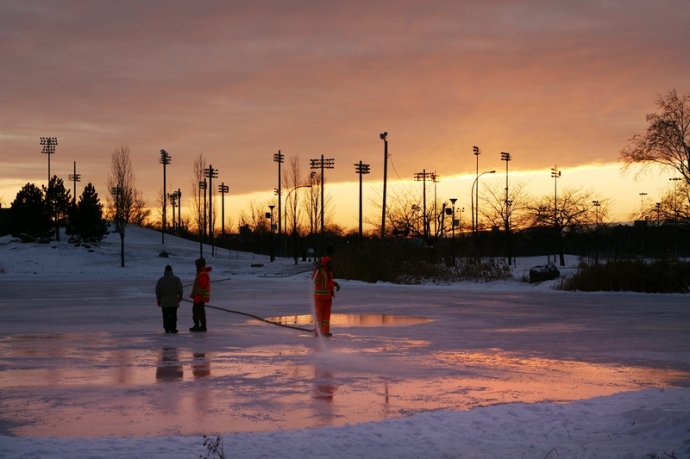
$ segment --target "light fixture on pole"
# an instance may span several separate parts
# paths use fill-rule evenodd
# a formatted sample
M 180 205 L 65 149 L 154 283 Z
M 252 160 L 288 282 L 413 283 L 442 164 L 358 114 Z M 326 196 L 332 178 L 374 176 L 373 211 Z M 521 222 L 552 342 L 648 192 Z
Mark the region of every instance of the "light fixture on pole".
M 423 231 L 425 239 L 428 239 L 428 223 L 426 207 L 426 180 L 431 176 L 432 172 L 427 172 L 424 168 L 422 172 L 414 173 L 414 181 L 423 181 Z
M 218 169 L 214 169 L 211 164 L 205 171 L 204 169 L 204 176 L 209 179 L 208 185 L 209 205 L 208 215 L 209 225 L 209 239 L 211 244 L 212 256 L 214 255 L 215 250 L 213 237 L 214 233 L 213 208 L 212 199 L 213 190 L 212 179 L 218 177 Z
M 174 191 L 170 193 L 169 192 L 168 196 L 170 199 L 170 201 L 172 209 L 172 229 L 173 235 L 176 231 L 176 216 L 175 216 L 177 204 L 177 193 L 178 192 Z
M 206 195 L 207 183 L 205 179 L 198 182 L 199 193 L 198 194 L 198 210 L 199 208 L 198 219 L 199 239 L 200 245 L 200 258 L 203 258 L 203 240 L 205 235 L 206 229 Z M 201 194 L 203 190 L 204 196 L 203 206 L 202 208 Z
M 277 190 L 278 200 L 278 235 L 280 236 L 282 233 L 281 206 L 282 208 L 282 194 L 281 165 L 284 161 L 284 153 L 283 155 L 279 149 L 278 152 L 273 155 L 273 161 L 278 164 L 278 186 Z
M 455 221 L 456 223 L 455 214 L 455 204 L 457 200 L 457 198 L 451 198 L 449 199 L 452 205 L 452 220 L 451 224 L 452 232 L 452 238 L 454 241 L 455 237 Z
M 359 176 L 359 213 L 358 217 L 359 229 L 359 238 L 362 238 L 363 233 L 362 216 L 363 209 L 362 196 L 362 175 L 370 173 L 370 164 L 364 164 L 360 159 L 359 163 L 354 163 L 356 172 Z
M 225 222 L 224 211 L 225 210 L 224 199 L 225 194 L 229 192 L 229 187 L 222 182 L 218 187 L 218 191 L 221 193 L 222 201 L 222 235 L 224 238 L 225 234 L 225 230 L 224 226 Z
M 52 221 L 54 217 L 53 213 L 54 213 L 52 204 L 51 175 L 51 163 L 50 159 L 51 155 L 55 153 L 56 146 L 58 145 L 58 141 L 57 137 L 40 137 L 40 143 L 43 147 L 41 153 L 47 155 L 48 159 L 48 179 L 46 189 L 46 202 L 48 202 L 49 217 Z M 55 218 L 55 229 L 56 239 L 59 239 L 59 230 L 57 220 Z
M 81 174 L 77 174 L 76 169 L 76 161 L 74 161 L 73 164 L 73 173 L 69 175 L 69 180 L 73 181 L 73 204 L 75 204 L 76 200 L 76 196 L 77 192 L 76 187 L 77 182 L 81 182 Z
M 334 169 L 334 158 L 324 158 L 324 155 L 321 155 L 320 159 L 310 159 L 310 169 L 320 169 L 321 177 L 320 176 L 321 184 L 320 182 L 321 190 L 321 206 L 320 225 L 321 225 L 320 232 L 322 236 L 324 232 L 324 221 L 325 223 L 324 214 L 324 196 L 325 180 L 324 169 Z
M 478 199 L 479 201 L 478 192 L 478 185 L 477 188 L 475 198 L 477 205 L 476 209 L 473 205 L 472 212 L 472 229 L 474 236 L 478 231 Z M 475 183 L 478 182 L 479 176 L 479 155 L 481 154 L 479 146 L 473 146 L 473 153 L 476 158 L 476 174 Z
M 505 213 L 504 224 L 506 236 L 506 245 L 508 265 L 510 266 L 512 262 L 511 246 L 510 241 L 510 215 L 509 184 L 508 165 L 511 160 L 511 156 L 509 152 L 501 152 L 501 160 L 505 161 L 506 167 L 506 172 L 505 177 L 506 181 L 505 186 Z
M 601 205 L 601 202 L 598 200 L 593 200 L 592 203 L 595 208 L 595 225 L 598 225 L 599 223 L 599 209 Z
M 439 217 L 437 211 L 437 184 L 440 180 L 440 176 L 435 172 L 431 172 L 429 177 L 434 184 L 434 203 L 433 207 L 434 207 L 433 213 L 434 217 L 433 217 L 435 225 L 434 230 L 434 234 L 436 238 L 439 235 L 438 224 Z
M 382 214 L 380 236 L 383 241 L 385 234 L 386 203 L 387 177 L 387 166 L 388 150 L 387 131 L 383 132 L 379 135 L 381 140 L 383 140 L 384 144 L 384 159 L 383 182 Z
M 551 176 L 554 180 L 554 226 L 557 227 L 558 225 L 558 220 L 557 197 L 557 179 L 561 177 L 562 173 L 555 165 L 551 170 Z
M 472 186 L 471 193 L 472 205 L 473 213 L 475 213 L 474 225 L 474 229 L 475 243 L 478 233 L 478 225 L 479 205 L 478 194 L 479 178 L 486 174 L 491 174 L 496 173 L 496 170 L 491 170 L 489 171 L 485 171 L 479 174 L 474 181 Z M 476 197 L 476 203 L 475 200 L 475 195 Z
M 164 234 L 165 234 L 167 220 L 166 211 L 167 206 L 166 199 L 167 192 L 166 177 L 166 166 L 171 163 L 171 157 L 165 149 L 161 149 L 159 162 L 163 165 L 163 197 L 162 220 L 162 228 L 161 232 L 162 240 L 162 244 L 166 243 L 165 242 Z
M 646 219 L 644 217 L 644 198 L 649 194 L 645 192 L 641 192 L 639 193 L 640 199 L 640 219 L 642 220 Z

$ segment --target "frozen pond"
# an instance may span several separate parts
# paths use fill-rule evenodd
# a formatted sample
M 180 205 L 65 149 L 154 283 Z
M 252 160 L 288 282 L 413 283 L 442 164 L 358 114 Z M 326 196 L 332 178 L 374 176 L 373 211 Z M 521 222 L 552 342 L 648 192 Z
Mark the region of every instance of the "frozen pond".
M 690 316 L 686 296 L 587 294 L 470 290 L 447 286 L 394 286 L 343 282 L 343 289 L 334 302 L 333 339 L 321 340 L 306 332 L 269 325 L 225 312 L 208 309 L 209 333 L 189 335 L 191 308 L 186 302 L 179 311 L 179 335 L 165 335 L 152 295 L 153 282 L 19 282 L 13 283 L 0 302 L 3 319 L 0 329 L 0 433 L 7 435 L 88 437 L 197 434 L 224 432 L 287 430 L 382 420 L 440 408 L 466 409 L 499 403 L 552 401 L 563 402 L 647 388 L 690 385 Z M 214 284 L 212 304 L 303 326 L 309 326 L 308 282 L 303 279 L 248 279 Z

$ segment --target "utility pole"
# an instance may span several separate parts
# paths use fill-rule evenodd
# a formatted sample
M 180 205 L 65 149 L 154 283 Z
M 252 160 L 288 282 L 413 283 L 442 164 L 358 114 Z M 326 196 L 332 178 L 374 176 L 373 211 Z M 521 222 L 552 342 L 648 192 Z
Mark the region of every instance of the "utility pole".
M 69 174 L 69 180 L 73 180 L 73 204 L 77 203 L 76 202 L 76 192 L 77 194 L 76 186 L 77 182 L 81 182 L 81 174 L 77 174 L 76 169 L 76 161 L 74 161 L 73 166 L 73 174 Z
M 381 224 L 381 228 L 380 235 L 382 241 L 385 236 L 386 203 L 387 177 L 387 166 L 388 150 L 387 131 L 380 134 L 380 139 L 384 141 L 384 161 L 383 184 L 382 214 Z
M 363 204 L 362 203 L 362 175 L 370 173 L 370 164 L 364 164 L 360 159 L 359 163 L 355 163 L 356 172 L 359 176 L 359 219 L 358 217 L 359 225 L 359 238 L 361 239 L 363 234 L 362 219 Z
M 166 227 L 166 223 L 167 219 L 166 212 L 167 205 L 166 200 L 167 193 L 166 176 L 166 166 L 171 163 L 171 157 L 164 149 L 160 149 L 160 158 L 159 162 L 163 165 L 163 197 L 162 220 L 162 229 L 161 233 L 162 239 L 162 244 L 166 243 L 164 238 Z
M 334 158 L 324 158 L 323 153 L 319 159 L 310 159 L 310 169 L 320 169 L 321 177 L 320 176 L 321 184 L 321 205 L 320 226 L 321 224 L 320 232 L 321 236 L 323 236 L 325 224 L 324 203 L 324 196 L 325 180 L 324 169 L 334 169 Z

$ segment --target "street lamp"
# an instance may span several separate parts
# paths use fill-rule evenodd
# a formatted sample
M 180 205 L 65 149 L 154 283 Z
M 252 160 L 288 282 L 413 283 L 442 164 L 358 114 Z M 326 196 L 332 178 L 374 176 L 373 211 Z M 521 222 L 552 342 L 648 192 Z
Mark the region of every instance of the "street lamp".
M 356 172 L 359 176 L 359 213 L 358 217 L 359 227 L 359 237 L 361 240 L 363 234 L 362 217 L 363 208 L 362 199 L 362 175 L 370 173 L 370 164 L 364 164 L 360 159 L 359 163 L 354 163 Z
M 163 165 L 163 198 L 162 221 L 162 229 L 161 233 L 162 239 L 162 244 L 165 244 L 164 236 L 166 228 L 166 220 L 167 222 L 166 211 L 167 206 L 166 199 L 166 192 L 167 188 L 166 183 L 166 166 L 171 163 L 171 157 L 165 149 L 161 149 L 159 162 Z
M 279 149 L 278 152 L 273 155 L 273 161 L 278 164 L 278 186 L 277 190 L 278 200 L 278 234 L 281 235 L 282 233 L 281 207 L 282 206 L 281 201 L 282 191 L 281 184 L 282 186 L 281 173 L 281 165 L 284 161 L 284 153 L 283 155 Z
M 451 224 L 452 232 L 452 238 L 454 241 L 455 237 L 455 221 L 456 223 L 455 214 L 455 204 L 457 200 L 457 198 L 451 198 L 449 199 L 452 205 L 452 220 Z
M 321 185 L 321 228 L 321 235 L 323 235 L 324 229 L 324 196 L 325 180 L 324 169 L 334 169 L 334 158 L 324 158 L 324 155 L 320 155 L 320 159 L 310 159 L 310 169 L 320 169 L 321 175 L 320 179 L 321 181 L 320 185 Z
M 427 173 L 425 169 L 421 172 L 414 173 L 414 177 L 415 181 L 423 181 L 423 214 L 424 236 L 426 240 L 428 237 L 428 224 L 426 208 L 426 179 L 431 176 L 432 172 L 428 172 Z
M 222 200 L 222 235 L 224 238 L 225 234 L 224 223 L 225 223 L 224 210 L 225 210 L 224 199 L 225 194 L 229 192 L 229 187 L 222 182 L 219 186 L 218 184 L 218 190 L 221 194 Z
M 479 183 L 479 178 L 486 174 L 491 174 L 496 173 L 496 170 L 491 170 L 489 171 L 485 171 L 478 175 L 473 183 L 471 191 L 471 195 L 472 203 L 471 201 L 472 212 L 475 216 L 473 224 L 474 225 L 473 232 L 474 230 L 475 242 L 478 234 L 478 227 L 479 205 L 478 189 Z M 475 200 L 475 195 L 476 197 L 476 203 Z
M 383 241 L 385 234 L 386 203 L 387 176 L 387 166 L 388 150 L 387 131 L 383 132 L 379 135 L 381 140 L 383 140 L 384 144 L 384 161 L 383 184 L 382 214 L 380 236 Z
M 81 174 L 77 174 L 76 169 L 76 161 L 74 161 L 73 164 L 73 174 L 69 174 L 69 180 L 73 180 L 73 205 L 76 201 L 76 194 L 77 192 L 76 187 L 76 183 L 81 181 Z

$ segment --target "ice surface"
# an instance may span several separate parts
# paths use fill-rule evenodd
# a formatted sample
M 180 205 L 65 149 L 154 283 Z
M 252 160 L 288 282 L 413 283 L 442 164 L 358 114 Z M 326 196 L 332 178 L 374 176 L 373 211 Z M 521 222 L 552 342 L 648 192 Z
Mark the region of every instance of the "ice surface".
M 191 307 L 185 302 L 179 312 L 179 335 L 165 335 L 152 290 L 165 265 L 170 263 L 186 285 L 191 283 L 200 246 L 170 236 L 165 239 L 170 258 L 159 258 L 160 234 L 133 227 L 126 233 L 127 267 L 120 269 L 117 234 L 91 250 L 62 243 L 31 245 L 0 238 L 0 313 L 0 457 L 196 457 L 204 452 L 201 434 L 222 434 L 228 457 L 546 457 L 639 457 L 673 451 L 679 458 L 690 453 L 690 318 L 687 295 L 571 293 L 555 291 L 548 282 L 536 286 L 513 281 L 496 283 L 407 286 L 343 281 L 334 303 L 334 339 L 319 341 L 306 332 L 272 326 L 237 315 L 208 309 L 209 333 L 190 335 Z M 218 250 L 214 258 L 206 247 L 213 280 L 212 304 L 265 317 L 293 317 L 303 325 L 310 310 L 308 262 L 295 267 L 290 259 L 271 262 L 261 256 Z M 522 260 L 516 276 L 529 267 L 544 261 Z M 382 318 L 399 319 L 394 327 Z

